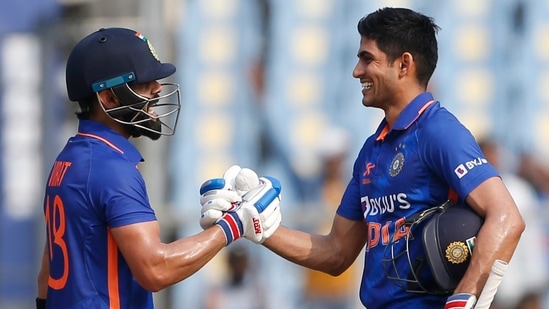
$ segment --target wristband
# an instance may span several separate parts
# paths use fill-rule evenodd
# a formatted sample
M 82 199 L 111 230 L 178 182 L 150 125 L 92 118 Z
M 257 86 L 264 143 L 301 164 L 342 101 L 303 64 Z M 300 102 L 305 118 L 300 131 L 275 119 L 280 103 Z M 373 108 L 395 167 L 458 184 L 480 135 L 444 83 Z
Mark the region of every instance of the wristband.
M 447 300 L 446 304 L 444 308 L 447 309 L 473 309 L 476 302 L 476 296 L 468 293 L 460 293 L 452 295 L 447 299 Z
M 38 297 L 35 299 L 36 303 L 36 308 L 39 309 L 45 309 L 46 307 L 46 299 L 38 298 Z
M 225 235 L 227 244 L 228 245 L 242 236 L 243 230 L 243 225 L 241 220 L 235 212 L 228 212 L 216 223 L 221 227 Z

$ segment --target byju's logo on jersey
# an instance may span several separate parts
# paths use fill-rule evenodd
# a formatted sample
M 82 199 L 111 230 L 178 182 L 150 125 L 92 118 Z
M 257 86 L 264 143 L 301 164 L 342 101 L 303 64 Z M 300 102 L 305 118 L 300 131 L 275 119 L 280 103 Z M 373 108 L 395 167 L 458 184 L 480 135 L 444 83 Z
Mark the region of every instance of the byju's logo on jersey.
M 474 168 L 481 165 L 486 164 L 489 162 L 484 158 L 480 158 L 480 157 L 473 160 L 458 165 L 454 170 L 454 172 L 460 180 L 463 177 L 470 171 Z
M 386 213 L 393 213 L 397 210 L 408 209 L 412 206 L 411 205 L 406 194 L 407 193 L 400 193 L 392 194 L 374 198 L 367 196 L 361 197 L 361 206 L 363 211 L 363 215 L 366 220 L 369 221 L 368 216 L 373 216 L 382 215 Z

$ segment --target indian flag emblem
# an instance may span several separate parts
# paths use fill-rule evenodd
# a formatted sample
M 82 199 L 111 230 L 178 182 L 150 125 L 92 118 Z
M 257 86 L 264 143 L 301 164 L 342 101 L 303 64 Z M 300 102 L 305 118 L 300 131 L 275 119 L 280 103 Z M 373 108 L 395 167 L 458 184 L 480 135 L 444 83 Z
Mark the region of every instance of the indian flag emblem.
M 136 32 L 135 35 L 137 37 L 143 41 L 146 42 L 147 40 L 147 38 L 139 32 Z
M 135 35 L 137 37 L 143 41 L 147 43 L 149 49 L 153 57 L 158 61 L 160 61 L 159 57 L 151 43 L 145 36 L 138 32 L 136 32 Z

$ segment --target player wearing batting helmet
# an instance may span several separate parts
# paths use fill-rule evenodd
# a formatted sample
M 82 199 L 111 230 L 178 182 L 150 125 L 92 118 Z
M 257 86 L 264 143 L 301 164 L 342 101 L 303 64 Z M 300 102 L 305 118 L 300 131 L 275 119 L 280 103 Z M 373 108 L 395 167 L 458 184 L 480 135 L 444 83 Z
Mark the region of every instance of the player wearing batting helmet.
M 66 80 L 69 99 L 80 105 L 78 131 L 67 143 L 54 162 L 45 188 L 44 211 L 47 235 L 38 282 L 37 308 L 153 308 L 152 293 L 182 280 L 195 273 L 231 241 L 241 236 L 251 236 L 250 231 L 262 233 L 261 225 L 256 230 L 248 228 L 258 212 L 253 204 L 241 204 L 242 210 L 228 214 L 223 223 L 230 219 L 235 224 L 229 239 L 224 226 L 218 224 L 198 234 L 169 243 L 161 243 L 159 223 L 149 202 L 144 180 L 138 169 L 138 164 L 144 160 L 136 147 L 128 141 L 130 137 L 146 136 L 154 140 L 161 136 L 174 134 L 180 109 L 179 85 L 172 83 L 161 83 L 157 81 L 173 74 L 176 69 L 174 65 L 161 62 L 149 39 L 138 31 L 122 28 L 105 28 L 88 35 L 73 48 L 67 61 Z M 269 191 L 271 200 L 263 200 L 265 208 L 274 200 L 278 201 L 279 185 L 277 190 Z
M 510 261 L 525 226 L 517 207 L 494 167 L 488 163 L 471 133 L 427 91 L 427 86 L 436 66 L 438 56 L 436 34 L 438 29 L 432 18 L 406 8 L 382 8 L 364 17 L 358 23 L 360 43 L 357 55 L 359 60 L 352 74 L 361 82 L 364 106 L 382 109 L 385 115 L 374 134 L 366 140 L 357 156 L 349 182 L 336 213 L 331 230 L 327 235 L 316 235 L 281 227 L 263 244 L 275 253 L 297 264 L 335 275 L 347 270 L 364 248 L 364 267 L 360 291 L 361 302 L 369 309 L 434 308 L 472 308 L 486 281 L 495 260 Z M 444 251 L 444 256 L 437 256 L 441 248 L 433 247 L 432 238 L 422 242 L 423 230 L 429 221 L 418 222 L 411 231 L 411 223 L 449 199 L 458 203 L 452 207 L 466 204 L 483 221 L 477 225 L 467 225 L 465 232 L 474 234 L 474 249 L 469 256 L 466 233 L 447 243 L 443 239 L 439 244 Z M 437 218 L 438 225 L 430 227 L 432 235 L 442 235 L 445 228 L 454 229 L 455 225 L 445 223 L 447 218 L 433 215 L 431 219 Z M 462 271 L 443 268 L 467 262 L 468 266 Z M 466 223 L 473 219 L 467 215 L 462 216 Z M 448 212 L 449 217 L 454 218 L 453 212 Z M 420 257 L 434 259 L 421 261 Z

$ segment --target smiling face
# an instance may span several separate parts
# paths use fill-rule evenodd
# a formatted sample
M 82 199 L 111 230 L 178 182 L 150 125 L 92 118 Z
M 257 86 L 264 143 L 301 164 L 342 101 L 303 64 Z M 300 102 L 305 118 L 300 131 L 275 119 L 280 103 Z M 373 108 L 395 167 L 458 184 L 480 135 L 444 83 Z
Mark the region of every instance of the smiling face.
M 359 79 L 362 86 L 362 90 L 363 98 L 362 102 L 365 107 L 375 107 L 384 109 L 388 105 L 393 103 L 395 94 L 398 93 L 399 68 L 396 64 L 398 61 L 389 62 L 387 55 L 378 48 L 376 41 L 363 37 L 361 37 L 360 46 L 357 54 L 358 58 L 358 62 L 353 71 L 353 77 Z

